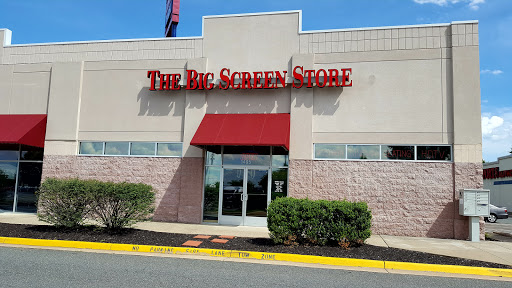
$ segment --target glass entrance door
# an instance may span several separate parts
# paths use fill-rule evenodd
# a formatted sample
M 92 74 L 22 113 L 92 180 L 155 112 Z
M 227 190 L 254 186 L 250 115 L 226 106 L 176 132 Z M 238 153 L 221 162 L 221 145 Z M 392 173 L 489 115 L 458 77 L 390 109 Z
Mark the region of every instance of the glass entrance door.
M 258 226 L 266 226 L 266 211 L 269 200 L 269 168 L 252 168 L 244 167 L 242 168 L 223 168 L 222 194 L 220 203 L 221 209 L 219 209 L 219 224 Z

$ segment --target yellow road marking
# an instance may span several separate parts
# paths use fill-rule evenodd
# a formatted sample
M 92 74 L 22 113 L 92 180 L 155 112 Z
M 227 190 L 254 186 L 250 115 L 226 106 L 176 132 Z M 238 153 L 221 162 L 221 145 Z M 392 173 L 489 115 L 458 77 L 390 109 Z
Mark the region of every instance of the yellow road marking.
M 296 254 L 276 253 L 213 249 L 143 245 L 89 242 L 60 240 L 33 239 L 27 238 L 0 237 L 0 243 L 8 244 L 53 247 L 74 248 L 117 251 L 138 252 L 170 254 L 183 254 L 246 259 L 254 259 L 274 261 L 281 261 L 344 266 L 361 267 L 418 271 L 440 272 L 456 274 L 463 274 L 504 277 L 512 277 L 512 269 L 505 269 L 478 267 L 414 263 L 360 259 L 328 257 Z

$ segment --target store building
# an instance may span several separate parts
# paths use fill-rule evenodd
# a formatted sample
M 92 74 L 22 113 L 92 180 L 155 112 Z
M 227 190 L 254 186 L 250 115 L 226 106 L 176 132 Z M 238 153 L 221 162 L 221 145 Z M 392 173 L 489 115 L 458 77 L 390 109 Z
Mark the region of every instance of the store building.
M 512 208 L 512 155 L 508 155 L 506 156 L 498 157 L 497 161 L 484 163 L 483 166 L 483 182 L 484 188 L 490 190 L 490 201 L 494 206 Z
M 114 181 L 145 182 L 157 190 L 155 221 L 243 225 L 265 225 L 266 207 L 273 198 L 283 196 L 366 201 L 373 212 L 372 231 L 379 234 L 466 239 L 469 222 L 458 214 L 458 189 L 463 188 L 482 188 L 478 23 L 473 21 L 442 24 L 315 31 L 302 31 L 301 11 L 284 12 L 204 17 L 202 37 L 147 39 L 10 45 L 11 31 L 0 29 L 0 37 L 4 44 L 0 49 L 0 113 L 10 120 L 2 120 L 0 166 L 10 180 L 1 184 L 0 195 L 14 195 L 1 201 L 3 210 L 19 207 L 22 190 L 23 151 L 38 146 L 8 135 L 14 131 L 25 135 L 35 128 L 29 125 L 22 130 L 3 124 L 20 122 L 11 117 L 22 115 L 40 115 L 46 122 L 41 177 L 74 177 Z

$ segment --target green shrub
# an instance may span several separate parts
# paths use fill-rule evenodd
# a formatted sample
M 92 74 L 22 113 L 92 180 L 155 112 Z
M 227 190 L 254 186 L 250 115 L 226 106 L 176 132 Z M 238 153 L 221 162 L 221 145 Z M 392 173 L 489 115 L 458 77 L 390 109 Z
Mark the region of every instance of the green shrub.
M 89 211 L 88 208 L 89 201 L 86 189 L 87 185 L 84 185 L 84 181 L 76 179 L 62 180 L 50 178 L 44 181 L 37 193 L 38 197 L 38 218 L 42 221 L 58 226 L 72 228 L 82 225 Z
M 92 200 L 91 204 L 92 216 L 97 221 L 105 226 L 108 230 L 115 230 L 131 226 L 138 222 L 150 220 L 150 216 L 154 211 L 154 205 L 155 195 L 151 186 L 141 183 L 137 184 L 127 183 L 113 183 L 109 182 L 105 183 L 99 182 L 91 190 L 91 194 Z
M 131 226 L 137 222 L 149 220 L 154 210 L 155 195 L 152 187 L 144 184 L 101 182 L 96 180 L 62 179 L 55 179 L 49 178 L 42 183 L 38 193 L 38 216 L 40 220 L 59 226 L 72 227 L 82 226 L 85 220 L 90 220 L 98 222 L 110 230 L 115 230 Z
M 295 244 L 298 243 L 304 244 L 327 245 L 338 244 L 346 248 L 349 246 L 360 245 L 371 235 L 371 212 L 368 208 L 366 203 L 362 202 L 334 201 L 320 200 L 298 199 L 287 197 L 274 199 L 268 207 L 267 216 L 267 222 L 271 237 L 275 243 Z

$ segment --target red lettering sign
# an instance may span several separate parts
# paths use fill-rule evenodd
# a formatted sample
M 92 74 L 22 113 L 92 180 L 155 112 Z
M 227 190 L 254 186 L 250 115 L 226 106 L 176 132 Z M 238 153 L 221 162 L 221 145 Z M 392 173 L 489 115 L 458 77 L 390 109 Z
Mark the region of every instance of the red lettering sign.
M 499 171 L 499 168 L 495 167 L 496 168 L 491 168 L 483 169 L 483 179 L 492 179 L 501 178 L 512 177 L 512 170 L 509 170 Z
M 230 88 L 235 90 L 240 89 L 244 90 L 251 89 L 275 89 L 286 86 L 286 81 L 287 71 L 270 71 L 240 72 L 236 71 L 232 73 L 229 68 L 223 68 L 219 74 L 220 80 L 218 84 L 219 89 L 226 90 Z M 307 82 L 307 88 L 313 88 L 315 84 L 318 88 L 328 87 L 352 87 L 352 82 L 351 78 L 352 72 L 352 68 L 334 69 L 305 70 L 303 66 L 295 66 L 293 72 L 292 87 L 297 89 L 303 87 L 304 83 Z M 186 70 L 187 83 L 179 84 L 182 78 L 181 74 L 164 74 L 157 70 L 153 70 L 147 71 L 147 78 L 150 78 L 150 86 L 149 90 L 153 91 L 157 90 L 157 82 L 159 86 L 158 90 L 180 90 L 182 85 L 187 90 L 212 90 L 215 86 L 215 77 L 214 73 L 199 73 L 195 70 Z

